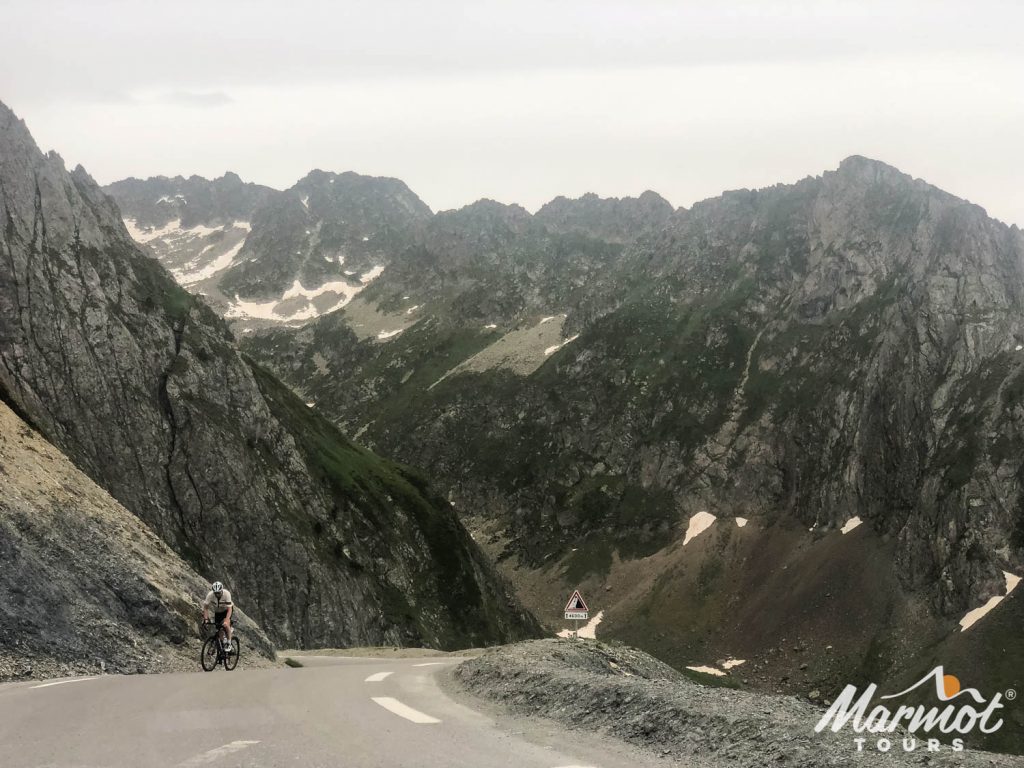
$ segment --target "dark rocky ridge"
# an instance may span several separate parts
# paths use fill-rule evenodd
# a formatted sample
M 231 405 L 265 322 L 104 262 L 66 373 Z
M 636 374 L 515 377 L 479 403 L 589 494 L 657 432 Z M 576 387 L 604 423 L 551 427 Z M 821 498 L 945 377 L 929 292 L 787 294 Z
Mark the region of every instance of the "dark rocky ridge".
M 250 221 L 254 211 L 278 193 L 271 188 L 243 181 L 236 173 L 228 172 L 218 179 L 209 180 L 198 176 L 154 177 L 145 180 L 130 178 L 115 182 L 105 187 L 104 192 L 114 198 L 124 216 L 135 221 L 139 227 L 160 227 L 179 219 L 183 228 L 204 225 L 228 224 L 235 221 Z
M 558 197 L 541 207 L 535 217 L 553 232 L 582 234 L 625 245 L 632 242 L 644 233 L 657 231 L 667 225 L 674 211 L 670 203 L 654 192 L 646 191 L 637 198 L 601 198 L 591 192 L 577 199 Z
M 68 174 L 56 154 L 42 156 L 22 122 L 0 104 L 0 396 L 129 510 L 135 513 L 200 572 L 223 579 L 248 598 L 245 607 L 279 643 L 291 645 L 422 644 L 446 648 L 495 642 L 533 632 L 532 619 L 515 604 L 447 505 L 415 471 L 388 462 L 351 443 L 270 376 L 238 356 L 225 325 L 205 306 L 185 292 L 129 239 L 117 209 L 80 167 Z

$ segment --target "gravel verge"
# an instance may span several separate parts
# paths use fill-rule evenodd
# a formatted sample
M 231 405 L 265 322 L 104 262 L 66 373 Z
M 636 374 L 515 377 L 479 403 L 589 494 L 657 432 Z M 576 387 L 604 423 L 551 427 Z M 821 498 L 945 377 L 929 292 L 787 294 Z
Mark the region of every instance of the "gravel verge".
M 814 733 L 814 727 L 825 710 L 799 699 L 700 685 L 642 652 L 627 647 L 590 641 L 548 639 L 495 648 L 460 665 L 454 672 L 455 683 L 473 695 L 502 704 L 518 714 L 551 718 L 574 730 L 587 731 L 613 736 L 672 759 L 685 759 L 689 765 L 762 768 L 771 765 L 817 768 L 836 766 L 1024 766 L 1024 758 L 969 750 L 957 753 L 944 744 L 939 752 L 928 753 L 919 739 L 915 751 L 904 753 L 901 736 L 893 736 L 893 752 L 877 753 L 870 738 L 864 752 L 858 753 L 851 732 L 840 735 Z

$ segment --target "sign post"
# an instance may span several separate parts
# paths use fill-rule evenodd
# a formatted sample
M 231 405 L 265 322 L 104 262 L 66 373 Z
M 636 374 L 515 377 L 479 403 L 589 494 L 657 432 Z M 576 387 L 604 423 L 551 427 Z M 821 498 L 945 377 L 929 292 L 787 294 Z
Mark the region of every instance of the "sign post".
M 588 620 L 589 616 L 589 610 L 578 588 L 573 593 L 565 607 L 564 614 L 565 620 L 574 620 L 574 638 L 578 639 L 578 622 L 581 620 Z

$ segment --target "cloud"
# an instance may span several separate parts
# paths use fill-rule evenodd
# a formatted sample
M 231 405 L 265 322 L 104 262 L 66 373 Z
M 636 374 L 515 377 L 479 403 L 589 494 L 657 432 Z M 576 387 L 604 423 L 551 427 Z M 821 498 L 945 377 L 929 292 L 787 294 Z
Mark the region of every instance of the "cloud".
M 157 99 L 164 103 L 200 108 L 212 108 L 224 106 L 234 101 L 230 96 L 222 91 L 199 91 L 177 90 L 162 95 Z

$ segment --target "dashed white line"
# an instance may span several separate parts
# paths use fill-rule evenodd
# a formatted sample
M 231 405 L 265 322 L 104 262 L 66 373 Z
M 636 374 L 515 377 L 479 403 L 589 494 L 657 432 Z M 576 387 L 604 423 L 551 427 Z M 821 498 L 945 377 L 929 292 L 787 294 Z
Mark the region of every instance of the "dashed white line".
M 31 689 L 45 688 L 53 686 L 87 681 L 97 679 L 95 676 L 93 677 L 84 677 L 71 679 L 52 682 L 31 686 Z
M 411 665 L 414 667 L 423 667 L 436 666 L 443 665 L 443 662 L 430 662 L 426 663 L 420 663 Z
M 372 697 L 373 701 L 385 709 L 414 723 L 421 724 L 433 724 L 440 723 L 440 720 L 414 709 L 391 697 Z
M 364 682 L 381 682 L 389 676 L 394 673 L 390 671 L 381 672 L 375 673 L 367 677 Z
M 261 742 L 257 741 L 242 740 L 233 742 L 197 755 L 185 761 L 178 764 L 178 768 L 193 768 L 197 766 L 207 765 L 221 758 Z

